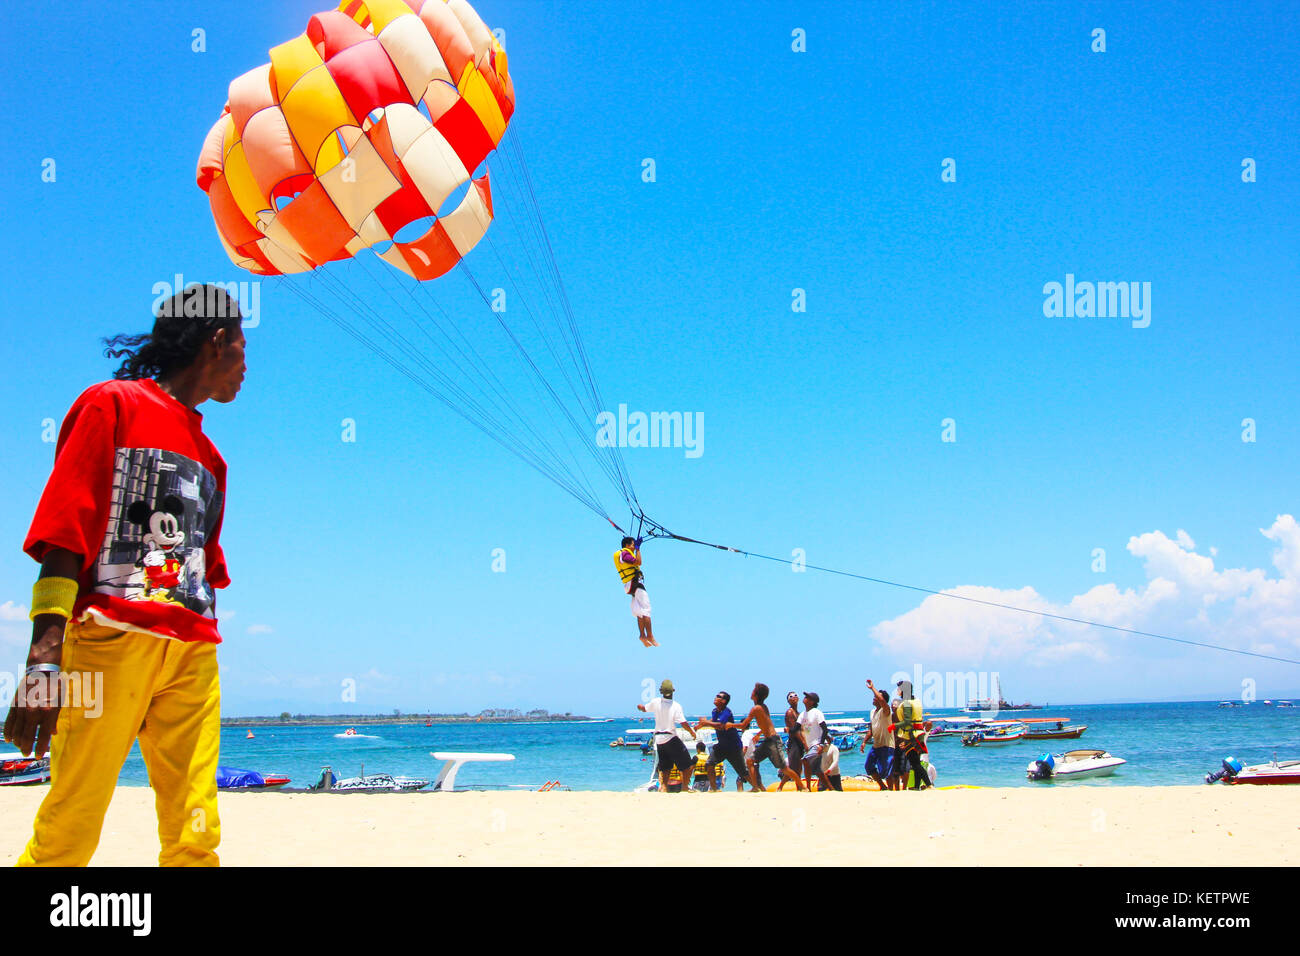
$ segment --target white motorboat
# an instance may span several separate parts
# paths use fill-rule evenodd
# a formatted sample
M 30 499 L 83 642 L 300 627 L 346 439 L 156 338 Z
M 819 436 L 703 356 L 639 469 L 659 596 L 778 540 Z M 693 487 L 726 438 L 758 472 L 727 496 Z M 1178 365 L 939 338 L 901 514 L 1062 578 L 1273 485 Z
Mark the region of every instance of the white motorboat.
M 1107 776 L 1126 763 L 1124 759 L 1116 757 L 1103 750 L 1075 750 L 1056 755 L 1046 754 L 1027 765 L 1027 777 L 1031 780 L 1062 781 Z
M 429 780 L 381 773 L 377 774 L 365 775 L 363 767 L 361 776 L 341 779 L 337 778 L 329 767 L 323 767 L 321 778 L 310 790 L 317 791 L 376 793 L 383 792 L 406 792 L 420 790 L 429 785 Z

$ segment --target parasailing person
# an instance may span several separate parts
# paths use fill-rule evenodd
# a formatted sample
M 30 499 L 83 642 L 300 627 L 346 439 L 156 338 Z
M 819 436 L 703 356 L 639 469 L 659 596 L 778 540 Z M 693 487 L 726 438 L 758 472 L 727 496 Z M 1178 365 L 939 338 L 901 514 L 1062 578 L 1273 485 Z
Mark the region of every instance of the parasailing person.
M 631 610 L 637 621 L 639 639 L 644 646 L 650 647 L 659 646 L 652 633 L 651 618 L 651 607 L 644 585 L 641 563 L 640 548 L 643 542 L 642 538 L 622 537 L 620 550 L 614 553 L 614 562 L 624 586 L 625 593 L 631 597 Z

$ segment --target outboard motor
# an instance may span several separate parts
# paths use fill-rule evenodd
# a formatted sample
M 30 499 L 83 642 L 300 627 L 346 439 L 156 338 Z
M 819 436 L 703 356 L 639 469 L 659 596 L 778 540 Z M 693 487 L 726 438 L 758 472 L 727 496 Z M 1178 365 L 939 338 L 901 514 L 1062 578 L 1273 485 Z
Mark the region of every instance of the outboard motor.
M 1231 783 L 1233 779 L 1243 768 L 1243 764 L 1233 756 L 1230 756 L 1222 762 L 1223 769 L 1219 772 L 1207 774 L 1204 781 L 1208 784 L 1212 784 L 1222 779 L 1226 778 L 1227 782 Z
M 1032 775 L 1032 779 L 1037 780 L 1041 780 L 1050 779 L 1053 774 L 1055 762 L 1051 754 L 1044 754 L 1044 755 L 1035 761 L 1036 768 Z

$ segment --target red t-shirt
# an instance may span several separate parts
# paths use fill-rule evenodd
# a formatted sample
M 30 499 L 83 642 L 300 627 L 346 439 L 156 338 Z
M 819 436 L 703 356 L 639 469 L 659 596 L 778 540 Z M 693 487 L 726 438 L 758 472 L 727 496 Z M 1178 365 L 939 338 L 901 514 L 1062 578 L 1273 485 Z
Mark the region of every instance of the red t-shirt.
M 177 640 L 219 643 L 214 590 L 230 584 L 224 557 L 218 542 L 225 496 L 226 464 L 202 430 L 202 415 L 166 393 L 151 379 L 110 381 L 91 386 L 76 400 L 64 421 L 56 444 L 55 462 L 24 544 L 24 551 L 40 562 L 51 548 L 63 548 L 84 557 L 73 618 Z

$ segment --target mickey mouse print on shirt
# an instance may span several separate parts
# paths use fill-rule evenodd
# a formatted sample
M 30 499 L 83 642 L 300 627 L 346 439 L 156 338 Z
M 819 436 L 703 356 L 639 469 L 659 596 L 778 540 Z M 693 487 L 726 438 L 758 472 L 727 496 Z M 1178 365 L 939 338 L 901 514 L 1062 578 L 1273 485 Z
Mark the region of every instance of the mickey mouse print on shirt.
M 145 448 L 118 448 L 115 461 L 110 518 L 96 568 L 95 591 L 131 601 L 145 601 L 179 605 L 204 616 L 213 617 L 213 592 L 206 580 L 204 546 L 220 514 L 222 502 L 214 476 L 198 462 L 171 451 Z
M 136 565 L 144 570 L 145 576 L 143 599 L 175 602 L 174 591 L 179 586 L 182 567 L 181 553 L 178 549 L 185 541 L 185 533 L 182 529 L 184 516 L 184 504 L 174 495 L 166 495 L 157 508 L 142 500 L 135 501 L 128 507 L 127 516 L 132 523 L 142 528 L 142 543 L 143 553 Z

